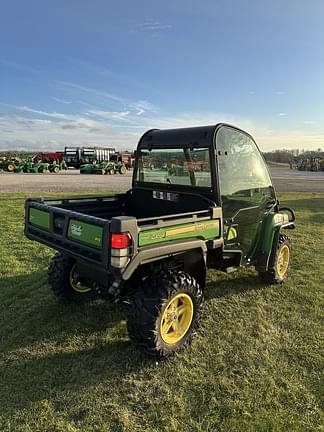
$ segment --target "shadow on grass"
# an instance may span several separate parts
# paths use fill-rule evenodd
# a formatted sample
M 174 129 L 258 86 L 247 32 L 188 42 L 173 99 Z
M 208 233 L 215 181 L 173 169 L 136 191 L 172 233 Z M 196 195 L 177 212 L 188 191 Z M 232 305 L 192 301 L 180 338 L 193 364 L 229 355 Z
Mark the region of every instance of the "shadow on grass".
M 46 282 L 46 272 L 41 271 L 25 275 L 0 278 L 1 296 L 3 300 L 1 308 L 1 345 L 0 356 L 1 386 L 0 403 L 2 414 L 12 414 L 18 409 L 42 399 L 51 399 L 53 392 L 57 394 L 69 390 L 77 390 L 90 385 L 95 385 L 107 380 L 118 380 L 126 374 L 144 367 L 150 360 L 143 355 L 128 341 L 124 320 L 126 316 L 126 306 L 121 304 L 113 305 L 99 299 L 86 304 L 60 304 L 50 291 Z
M 0 368 L 2 372 L 0 402 L 2 414 L 12 415 L 16 410 L 43 399 L 49 399 L 54 403 L 57 396 L 71 390 L 76 392 L 85 387 L 112 380 L 116 382 L 127 374 L 141 369 L 152 361 L 136 350 L 127 338 L 124 320 L 126 316 L 126 306 L 121 304 L 115 305 L 99 300 L 84 305 L 60 304 L 50 292 L 44 280 L 44 272 L 37 272 L 29 275 L 0 279 L 0 285 L 13 290 L 10 306 L 2 305 L 3 315 L 1 330 Z
M 97 301 L 84 305 L 64 305 L 58 303 L 44 282 L 44 271 L 24 277 L 19 275 L 7 283 L 18 288 L 12 302 L 18 306 L 6 315 L 11 322 L 12 330 L 5 342 L 6 352 L 2 351 L 3 366 L 0 365 L 4 374 L 0 402 L 3 414 L 12 415 L 19 409 L 28 407 L 31 403 L 46 399 L 55 405 L 59 404 L 61 396 L 72 391 L 77 396 L 82 389 L 104 383 L 118 388 L 120 380 L 129 374 L 142 370 L 152 365 L 152 360 L 144 355 L 128 340 L 123 319 L 127 316 L 124 305 L 111 305 L 102 301 Z M 206 287 L 206 302 L 210 299 L 237 295 L 253 290 L 259 290 L 268 288 L 254 275 L 244 275 L 237 277 L 219 275 L 219 280 L 208 283 Z M 40 280 L 39 287 L 34 281 Z M 19 290 L 19 286 L 24 287 L 23 291 Z M 76 344 L 74 338 L 79 338 Z
M 150 360 L 140 353 L 136 351 L 129 341 L 113 341 L 71 352 L 58 352 L 53 354 L 27 360 L 23 359 L 12 361 L 8 360 L 4 367 L 4 376 L 1 394 L 1 410 L 3 415 L 13 415 L 17 409 L 27 408 L 31 403 L 47 399 L 54 405 L 60 402 L 62 395 L 73 392 L 77 395 L 85 388 L 102 384 L 109 385 L 116 387 L 122 378 L 145 367 L 150 364 Z
M 220 276 L 218 280 L 211 281 L 206 284 L 205 293 L 205 298 L 207 302 L 209 299 L 227 297 L 231 297 L 239 294 L 243 294 L 251 291 L 264 290 L 270 287 L 270 286 L 261 281 L 257 275 L 258 274 L 240 276 L 237 272 L 237 277 L 228 279 L 222 279 L 228 277 L 225 275 Z
M 43 342 L 54 340 L 59 343 L 63 343 L 68 338 L 73 335 L 81 335 L 85 336 L 114 327 L 126 316 L 126 306 L 122 304 L 111 304 L 102 300 L 96 300 L 84 304 L 62 303 L 53 294 L 47 284 L 47 271 L 40 271 L 27 275 L 21 275 L 8 278 L 0 278 L 0 285 L 3 289 L 1 295 L 3 314 L 7 318 L 4 324 L 8 324 L 9 332 L 2 337 L 2 351 L 17 349 Z

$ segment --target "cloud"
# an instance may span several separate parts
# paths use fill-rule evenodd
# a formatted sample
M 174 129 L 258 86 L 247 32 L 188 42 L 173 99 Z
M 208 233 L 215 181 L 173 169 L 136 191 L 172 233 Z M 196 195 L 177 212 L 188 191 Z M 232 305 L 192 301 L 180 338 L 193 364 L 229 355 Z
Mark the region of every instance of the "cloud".
M 135 101 L 104 91 L 95 89 L 91 87 L 80 85 L 76 83 L 61 81 L 58 82 L 67 87 L 69 87 L 79 91 L 91 94 L 97 96 L 99 96 L 105 99 L 111 100 L 131 110 L 136 111 L 137 115 L 141 115 L 145 112 L 150 111 L 148 112 L 153 112 L 157 111 L 157 107 L 148 101 L 144 100 Z
M 276 91 L 275 94 L 278 95 L 282 95 L 286 93 L 283 91 Z
M 42 139 L 46 142 L 53 140 L 58 140 L 58 138 L 64 136 L 65 142 L 70 142 L 75 140 L 86 139 L 87 136 L 96 134 L 99 138 L 103 138 L 107 133 L 111 133 L 111 128 L 107 123 L 87 118 L 81 115 L 75 115 L 63 113 L 52 112 L 48 112 L 24 106 L 25 107 L 18 107 L 15 113 L 0 115 L 0 135 L 2 138 L 2 142 L 9 139 L 14 141 L 18 139 L 22 139 L 31 146 L 36 142 Z M 44 119 L 43 116 L 48 117 Z
M 153 104 L 143 100 L 144 101 L 133 102 L 130 104 L 130 108 L 134 109 L 136 111 L 136 115 L 139 116 L 143 114 L 148 111 L 149 112 L 155 112 L 156 110 L 156 109 Z
M 142 88 L 146 88 L 151 87 L 146 83 L 137 80 L 127 74 L 123 73 L 119 71 L 117 72 L 103 65 L 71 57 L 67 57 L 67 59 L 72 65 L 77 67 L 79 72 L 80 69 L 89 73 L 93 76 L 94 75 L 109 78 L 109 81 L 117 82 L 122 84 L 124 86 L 137 87 Z M 97 77 L 95 77 L 92 81 L 95 81 Z
M 283 117 L 288 115 L 288 114 L 284 112 L 280 112 L 279 114 L 278 112 L 278 116 Z
M 48 112 L 31 108 L 27 106 L 20 106 L 16 108 L 20 111 L 41 115 L 41 116 L 45 116 L 59 119 L 63 119 L 71 117 L 74 117 L 63 113 L 53 112 Z
M 120 120 L 128 122 L 128 121 L 132 121 L 126 117 L 130 114 L 130 111 L 126 111 L 118 112 L 112 111 L 94 110 L 90 110 L 85 114 L 92 115 L 106 119 Z
M 173 28 L 173 25 L 156 20 L 150 19 L 148 19 L 142 22 L 138 22 L 134 20 L 128 20 L 128 24 L 130 24 L 130 29 L 128 30 L 132 33 L 137 33 L 142 32 L 149 33 L 152 37 L 162 35 L 162 33 L 169 31 Z
M 113 94 L 108 92 L 99 90 L 89 87 L 77 84 L 77 83 L 62 81 L 58 81 L 58 83 L 63 85 L 64 86 L 72 88 L 82 92 L 89 93 L 94 95 L 99 96 L 118 102 L 122 104 L 126 104 L 128 103 L 128 99 Z
M 137 114 L 136 109 L 115 111 L 91 110 L 77 114 L 70 114 L 62 112 L 50 112 L 29 107 L 22 107 L 14 112 L 0 115 L 0 148 L 5 149 L 21 148 L 40 149 L 63 149 L 65 145 L 93 145 L 114 146 L 121 149 L 131 149 L 135 148 L 140 137 L 147 130 L 153 128 L 172 128 L 198 126 L 223 122 L 234 124 L 253 135 L 262 151 L 287 148 L 297 148 L 312 149 L 324 146 L 324 133 L 313 128 L 310 134 L 305 125 L 305 130 L 289 130 L 285 131 L 261 125 L 250 119 L 217 112 L 175 113 L 171 115 L 163 116 L 153 112 L 146 116 Z
M 158 21 L 148 20 L 138 25 L 143 30 L 150 31 L 154 31 L 171 29 L 173 26 L 169 24 L 165 24 Z
M 317 124 L 317 122 L 313 120 L 305 120 L 301 123 L 305 125 L 313 125 Z
M 0 64 L 1 64 L 12 69 L 18 70 L 18 71 L 29 74 L 38 75 L 40 74 L 40 71 L 32 67 L 24 65 L 19 64 L 14 62 L 8 61 L 5 59 L 0 59 Z
M 63 99 L 58 98 L 53 96 L 52 99 L 53 100 L 59 103 L 66 104 L 68 105 L 73 103 L 73 101 L 71 101 Z

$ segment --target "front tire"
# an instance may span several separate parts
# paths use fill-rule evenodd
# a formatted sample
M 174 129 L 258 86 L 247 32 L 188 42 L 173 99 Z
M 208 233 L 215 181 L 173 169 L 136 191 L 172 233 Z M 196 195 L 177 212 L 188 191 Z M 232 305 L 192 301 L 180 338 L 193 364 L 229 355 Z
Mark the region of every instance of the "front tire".
M 260 272 L 259 275 L 263 281 L 269 284 L 280 284 L 284 282 L 288 276 L 291 262 L 291 243 L 288 237 L 283 234 L 279 234 L 278 242 L 276 244 L 274 243 L 270 258 L 269 269 L 265 272 Z
M 96 292 L 90 287 L 78 280 L 76 272 L 76 262 L 71 258 L 58 252 L 50 261 L 48 269 L 48 283 L 55 296 L 61 301 L 67 303 L 71 302 L 80 303 L 90 300 L 96 297 Z
M 190 343 L 198 327 L 201 318 L 203 297 L 202 292 L 197 281 L 188 274 L 182 271 L 163 270 L 154 276 L 149 277 L 144 280 L 142 287 L 136 293 L 130 307 L 127 325 L 130 339 L 142 350 L 149 355 L 161 358 L 165 358 L 171 356 Z

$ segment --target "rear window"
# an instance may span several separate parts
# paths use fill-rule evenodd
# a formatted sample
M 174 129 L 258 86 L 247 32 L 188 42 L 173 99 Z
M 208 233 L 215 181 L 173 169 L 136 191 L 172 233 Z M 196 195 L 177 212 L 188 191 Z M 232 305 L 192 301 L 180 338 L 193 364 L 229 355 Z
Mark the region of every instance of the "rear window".
M 138 160 L 136 178 L 137 181 L 142 182 L 189 186 L 206 187 L 210 188 L 212 184 L 211 178 L 209 152 L 209 148 L 181 148 L 177 149 L 155 149 L 149 150 L 143 149 L 138 152 Z

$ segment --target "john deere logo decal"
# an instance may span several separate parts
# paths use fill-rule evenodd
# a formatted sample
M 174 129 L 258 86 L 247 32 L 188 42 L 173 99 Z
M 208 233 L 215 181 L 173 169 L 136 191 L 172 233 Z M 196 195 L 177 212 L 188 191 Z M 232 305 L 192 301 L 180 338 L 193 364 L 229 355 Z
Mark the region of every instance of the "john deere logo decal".
M 71 226 L 71 232 L 72 236 L 75 236 L 80 237 L 82 233 L 82 227 L 81 225 L 77 225 L 74 223 L 72 223 Z

